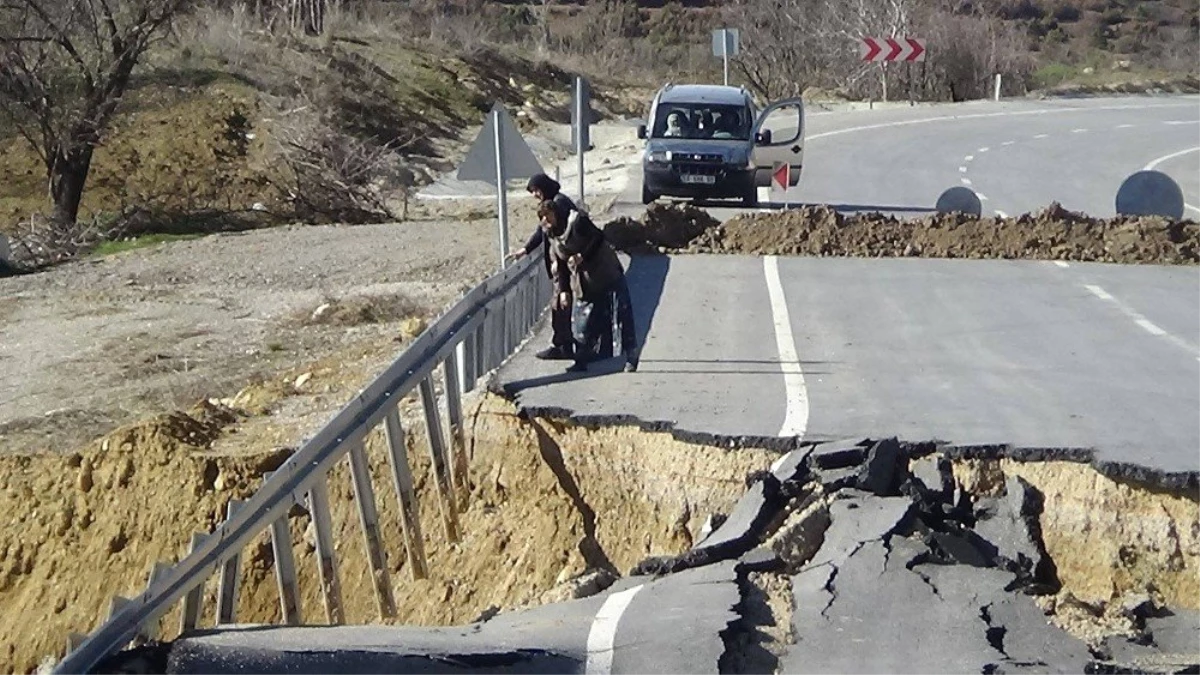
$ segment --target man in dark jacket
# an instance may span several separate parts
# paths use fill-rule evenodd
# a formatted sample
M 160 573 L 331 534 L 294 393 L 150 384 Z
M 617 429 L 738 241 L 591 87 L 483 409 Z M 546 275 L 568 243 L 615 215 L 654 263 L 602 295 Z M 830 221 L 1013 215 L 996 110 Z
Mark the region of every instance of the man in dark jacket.
M 551 305 L 551 319 L 553 334 L 551 346 L 535 354 L 540 359 L 568 360 L 574 358 L 574 342 L 571 323 L 571 302 L 566 303 L 565 309 L 560 309 L 553 299 Z M 577 207 L 570 198 L 561 192 L 561 186 L 556 180 L 541 172 L 530 178 L 527 184 L 527 189 L 539 202 L 552 201 L 557 212 L 564 222 Z M 538 247 L 542 248 L 543 263 L 549 276 L 553 281 L 550 244 L 541 226 L 537 226 L 523 248 L 508 256 L 512 259 L 520 259 L 534 252 Z
M 593 304 L 582 331 L 583 337 L 575 346 L 575 363 L 568 370 L 572 372 L 586 371 L 588 362 L 600 358 L 600 345 L 611 326 L 612 298 L 615 294 L 617 317 L 621 326 L 621 347 L 626 357 L 625 371 L 633 372 L 637 370 L 640 350 L 638 345 L 629 290 L 623 267 L 614 249 L 606 240 L 602 232 L 587 215 L 577 210 L 570 212 L 565 220 L 553 201 L 544 201 L 539 208 L 539 219 L 550 245 L 552 274 L 555 284 L 555 305 L 570 311 L 574 300 Z

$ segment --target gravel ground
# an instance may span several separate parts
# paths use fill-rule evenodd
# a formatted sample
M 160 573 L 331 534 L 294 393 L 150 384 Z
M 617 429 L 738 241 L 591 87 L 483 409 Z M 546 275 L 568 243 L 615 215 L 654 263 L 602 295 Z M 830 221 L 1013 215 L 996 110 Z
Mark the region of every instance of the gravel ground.
M 495 202 L 477 199 L 431 199 L 414 203 L 408 222 L 365 226 L 294 226 L 181 241 L 71 263 L 37 274 L 0 279 L 0 452 L 71 451 L 121 425 L 152 414 L 189 407 L 203 398 L 228 398 L 281 372 L 342 353 L 360 353 L 366 344 L 387 344 L 405 332 L 404 320 L 414 315 L 428 320 L 497 268 Z M 632 127 L 601 130 L 589 159 L 611 171 L 627 163 Z M 510 243 L 521 245 L 535 224 L 533 200 L 522 194 L 509 201 Z M 560 129 L 550 127 L 540 132 L 546 166 L 562 160 Z M 329 303 L 337 320 L 311 320 L 315 309 Z M 600 198 L 606 185 L 592 191 Z

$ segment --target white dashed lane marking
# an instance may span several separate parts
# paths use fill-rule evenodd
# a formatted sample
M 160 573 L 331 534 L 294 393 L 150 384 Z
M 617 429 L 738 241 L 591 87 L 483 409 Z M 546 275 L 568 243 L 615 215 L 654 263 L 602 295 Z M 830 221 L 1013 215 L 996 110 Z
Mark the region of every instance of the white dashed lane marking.
M 1101 300 L 1111 304 L 1138 326 L 1152 335 L 1166 339 L 1178 347 L 1188 352 L 1194 356 L 1200 359 L 1200 350 L 1186 341 L 1170 333 L 1161 327 L 1154 323 L 1131 307 L 1117 299 L 1100 286 L 1085 283 L 1084 288 Z

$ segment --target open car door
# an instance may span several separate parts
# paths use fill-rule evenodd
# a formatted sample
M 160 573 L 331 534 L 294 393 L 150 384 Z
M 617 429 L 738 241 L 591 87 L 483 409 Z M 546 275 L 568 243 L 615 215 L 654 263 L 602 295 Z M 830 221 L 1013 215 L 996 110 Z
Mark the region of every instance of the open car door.
M 756 182 L 761 186 L 769 185 L 770 174 L 777 161 L 790 165 L 789 187 L 798 184 L 802 167 L 805 126 L 803 102 L 801 98 L 790 98 L 773 103 L 765 108 L 758 116 L 753 129 L 754 146 L 752 159 L 757 170 Z

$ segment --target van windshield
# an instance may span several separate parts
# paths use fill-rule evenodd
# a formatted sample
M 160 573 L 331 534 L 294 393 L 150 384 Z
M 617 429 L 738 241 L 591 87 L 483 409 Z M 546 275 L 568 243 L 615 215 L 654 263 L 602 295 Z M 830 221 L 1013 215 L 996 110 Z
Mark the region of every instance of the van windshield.
M 749 140 L 752 123 L 748 110 L 745 106 L 696 103 L 662 103 L 656 110 L 654 127 L 651 134 L 651 138 L 673 138 L 725 140 Z

